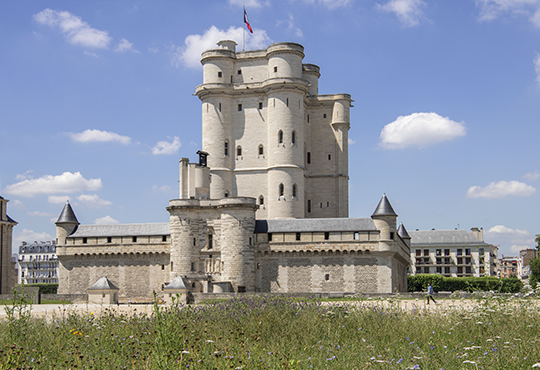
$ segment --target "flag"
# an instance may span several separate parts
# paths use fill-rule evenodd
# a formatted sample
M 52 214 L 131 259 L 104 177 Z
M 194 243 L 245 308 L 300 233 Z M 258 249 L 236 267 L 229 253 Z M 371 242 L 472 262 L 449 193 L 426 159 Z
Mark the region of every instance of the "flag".
M 249 23 L 247 14 L 244 7 L 244 22 L 247 26 L 248 30 L 249 28 L 250 33 L 254 33 L 253 32 L 252 28 Z

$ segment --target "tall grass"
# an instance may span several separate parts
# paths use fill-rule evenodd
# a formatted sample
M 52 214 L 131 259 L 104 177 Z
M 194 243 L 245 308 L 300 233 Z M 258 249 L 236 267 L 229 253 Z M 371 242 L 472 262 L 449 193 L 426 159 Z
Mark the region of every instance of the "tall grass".
M 21 323 L 4 321 L 0 327 L 0 369 L 28 368 L 49 369 L 55 368 L 136 369 L 425 369 L 530 369 L 540 361 L 540 316 L 537 301 L 529 299 L 480 299 L 472 309 L 423 309 L 403 310 L 396 304 L 379 305 L 365 302 L 349 302 L 341 304 L 325 304 L 312 300 L 295 300 L 273 296 L 259 297 L 240 296 L 229 301 L 203 305 L 164 307 L 156 304 L 153 315 L 120 315 L 106 309 L 99 314 L 88 312 L 82 315 L 66 309 L 63 314 L 48 320 L 32 318 Z

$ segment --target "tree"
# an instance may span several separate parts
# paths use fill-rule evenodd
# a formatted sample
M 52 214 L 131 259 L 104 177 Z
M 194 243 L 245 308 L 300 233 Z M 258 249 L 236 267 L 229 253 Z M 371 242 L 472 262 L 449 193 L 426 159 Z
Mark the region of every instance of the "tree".
M 537 243 L 536 247 L 540 252 L 540 234 L 537 234 L 535 239 L 536 245 Z
M 537 285 L 540 280 L 540 259 L 538 258 L 534 258 L 530 260 L 530 269 L 529 282 L 532 289 L 536 289 Z

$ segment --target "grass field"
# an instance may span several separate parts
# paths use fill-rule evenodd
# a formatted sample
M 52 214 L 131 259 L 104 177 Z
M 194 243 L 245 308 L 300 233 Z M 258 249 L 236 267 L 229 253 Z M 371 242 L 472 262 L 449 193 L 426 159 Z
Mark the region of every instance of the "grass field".
M 260 297 L 239 297 L 232 300 L 203 305 L 163 307 L 156 305 L 152 315 L 118 315 L 104 309 L 100 314 L 92 312 L 81 314 L 66 310 L 62 315 L 40 319 L 33 318 L 20 306 L 20 317 L 15 312 L 0 325 L 0 369 L 50 368 L 137 369 L 447 369 L 531 369 L 540 362 L 540 316 L 537 303 L 534 299 L 482 299 L 472 310 L 400 310 L 397 305 L 384 308 L 376 305 L 369 307 L 362 302 L 325 303 L 309 300 L 293 300 L 274 296 Z

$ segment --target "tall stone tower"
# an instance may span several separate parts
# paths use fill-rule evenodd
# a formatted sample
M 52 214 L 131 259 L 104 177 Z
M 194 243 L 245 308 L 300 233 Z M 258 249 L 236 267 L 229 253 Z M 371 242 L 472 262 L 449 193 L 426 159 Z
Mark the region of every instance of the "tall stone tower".
M 276 43 L 263 50 L 236 52 L 236 45 L 234 41 L 227 40 L 218 42 L 218 48 L 206 51 L 202 55 L 204 74 L 203 84 L 197 87 L 196 92 L 202 103 L 203 139 L 203 150 L 209 154 L 208 160 L 211 176 L 210 195 L 213 199 L 227 197 L 255 197 L 258 204 L 257 219 L 294 218 L 348 217 L 348 150 L 349 110 L 352 100 L 349 94 L 318 95 L 319 66 L 303 63 L 304 47 L 295 43 Z
M 0 196 L 0 294 L 5 294 L 12 293 L 12 289 L 15 284 L 15 270 L 11 261 L 12 247 L 12 237 L 13 227 L 18 224 L 7 215 L 7 206 L 8 200 L 7 200 Z

